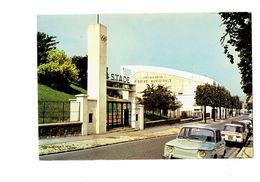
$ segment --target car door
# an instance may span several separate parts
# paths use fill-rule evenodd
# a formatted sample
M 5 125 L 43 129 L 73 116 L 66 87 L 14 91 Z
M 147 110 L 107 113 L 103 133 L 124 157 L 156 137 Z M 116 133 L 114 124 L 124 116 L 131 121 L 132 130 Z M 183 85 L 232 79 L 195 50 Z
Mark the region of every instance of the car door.
M 222 139 L 220 130 L 216 130 L 216 143 L 215 147 L 216 153 L 218 157 L 221 156 L 223 156 L 225 151 L 225 141 Z

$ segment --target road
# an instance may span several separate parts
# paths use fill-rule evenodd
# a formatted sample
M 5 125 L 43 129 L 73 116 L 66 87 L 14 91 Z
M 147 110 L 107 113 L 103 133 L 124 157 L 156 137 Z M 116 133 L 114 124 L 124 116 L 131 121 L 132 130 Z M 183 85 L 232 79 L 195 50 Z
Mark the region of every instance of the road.
M 50 155 L 40 156 L 40 160 L 105 160 L 120 160 L 127 159 L 125 160 L 140 159 L 161 159 L 163 152 L 164 144 L 168 141 L 176 138 L 176 135 L 170 135 L 166 136 L 148 139 L 117 144 L 89 149 L 76 151 Z M 225 158 L 234 158 L 239 151 L 240 151 L 241 147 L 237 146 L 227 146 L 226 149 L 227 152 Z M 224 124 L 230 122 L 230 119 L 225 122 L 219 123 L 217 122 L 211 125 L 217 128 L 222 129 Z

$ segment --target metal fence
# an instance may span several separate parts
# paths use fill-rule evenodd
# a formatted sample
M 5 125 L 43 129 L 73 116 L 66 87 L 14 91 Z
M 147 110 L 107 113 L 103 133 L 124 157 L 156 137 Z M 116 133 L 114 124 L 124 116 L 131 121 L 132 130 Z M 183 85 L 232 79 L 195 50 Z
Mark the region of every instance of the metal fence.
M 54 123 L 58 123 L 69 122 L 70 120 L 70 102 L 54 101 L 38 101 L 38 124 Z
M 145 122 L 147 121 L 151 121 L 165 119 L 171 119 L 176 117 L 170 113 L 170 112 L 166 114 L 165 114 L 161 111 L 159 110 L 151 111 L 144 109 L 144 114 Z

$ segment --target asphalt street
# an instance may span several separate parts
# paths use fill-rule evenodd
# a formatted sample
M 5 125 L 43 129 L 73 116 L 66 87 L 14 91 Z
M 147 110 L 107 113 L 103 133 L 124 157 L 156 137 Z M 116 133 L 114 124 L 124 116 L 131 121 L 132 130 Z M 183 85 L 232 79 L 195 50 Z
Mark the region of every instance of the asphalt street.
M 161 159 L 163 153 L 164 145 L 166 142 L 176 138 L 176 135 L 167 135 L 169 136 L 164 136 L 148 139 L 116 144 L 94 148 L 76 151 L 70 152 L 40 156 L 40 160 L 123 160 L 146 159 Z M 241 146 L 228 145 L 226 148 L 226 153 L 225 158 L 234 158 L 242 148 Z M 213 127 L 218 128 L 222 130 L 225 123 L 229 123 L 231 121 L 229 120 L 220 123 L 218 122 L 210 125 Z

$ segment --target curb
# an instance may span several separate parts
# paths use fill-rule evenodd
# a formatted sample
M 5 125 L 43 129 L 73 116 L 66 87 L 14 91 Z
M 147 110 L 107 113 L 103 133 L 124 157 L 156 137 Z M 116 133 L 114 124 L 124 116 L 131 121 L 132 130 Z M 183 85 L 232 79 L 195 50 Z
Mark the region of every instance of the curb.
M 123 141 L 120 141 L 113 143 L 102 144 L 98 144 L 94 146 L 85 147 L 84 149 L 84 147 L 80 147 L 75 149 L 71 149 L 63 150 L 55 152 L 43 153 L 41 155 L 40 150 L 39 148 L 39 156 L 44 156 L 48 155 L 64 153 L 69 152 L 84 150 L 96 148 L 100 147 L 107 146 L 115 144 L 119 144 L 129 142 L 139 141 L 147 139 L 151 139 L 161 137 L 173 135 L 177 135 L 177 133 L 172 133 L 170 134 L 165 134 L 154 136 L 150 136 L 142 138 L 132 139 L 131 141 L 131 139 Z M 42 146 L 47 146 L 56 145 L 54 144 L 48 144 L 46 145 L 39 145 L 39 147 Z M 69 142 L 65 142 L 63 143 L 59 143 L 60 145 L 68 143 Z M 220 122 L 224 122 L 226 120 L 220 120 Z M 212 123 L 207 123 L 205 124 L 209 125 Z M 179 128 L 178 125 L 177 128 Z M 197 122 L 199 121 L 194 121 Z M 130 131 L 133 132 L 135 131 Z M 183 122 L 182 124 L 184 124 Z M 84 141 L 83 139 L 82 141 Z M 73 143 L 72 141 L 71 143 Z
M 242 154 L 243 154 L 246 148 L 247 147 L 243 147 L 240 151 L 236 156 L 236 158 L 242 158 Z
M 51 155 L 54 154 L 58 154 L 62 153 L 71 152 L 90 149 L 101 147 L 107 146 L 115 144 L 120 144 L 129 142 L 142 141 L 140 140 L 150 139 L 162 137 L 167 136 L 176 135 L 178 134 L 165 134 L 167 135 L 155 136 L 144 138 L 129 140 L 118 142 L 105 144 L 95 145 L 97 146 L 92 146 L 84 148 L 73 149 L 64 151 L 52 152 L 44 154 L 39 154 L 39 158 L 41 156 Z
M 253 158 L 253 156 L 247 157 L 242 157 L 245 152 L 245 151 L 247 148 L 251 148 L 252 147 L 247 147 L 249 143 L 250 144 L 252 141 L 252 135 L 248 140 L 246 146 L 243 147 L 236 156 L 236 158 L 244 159 L 245 158 Z

